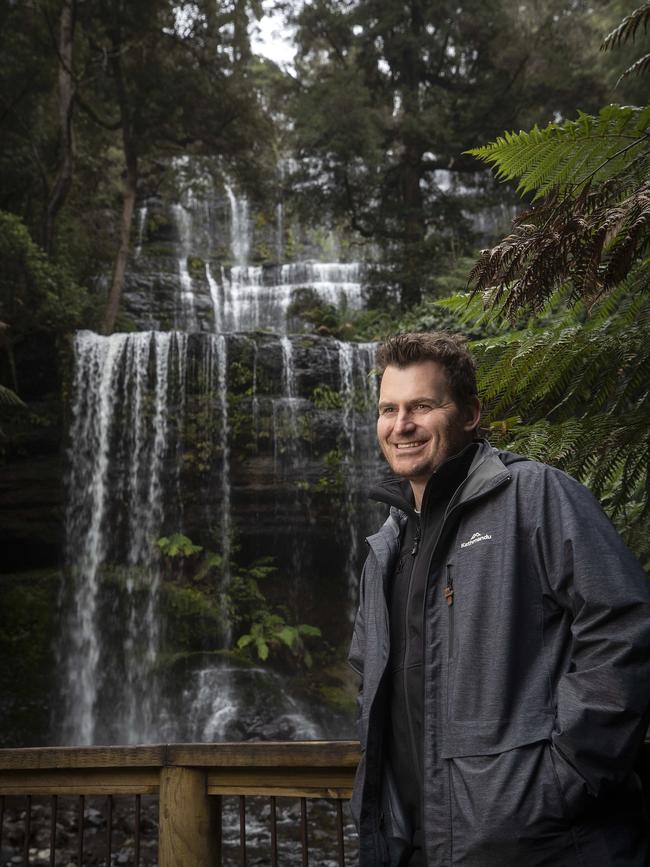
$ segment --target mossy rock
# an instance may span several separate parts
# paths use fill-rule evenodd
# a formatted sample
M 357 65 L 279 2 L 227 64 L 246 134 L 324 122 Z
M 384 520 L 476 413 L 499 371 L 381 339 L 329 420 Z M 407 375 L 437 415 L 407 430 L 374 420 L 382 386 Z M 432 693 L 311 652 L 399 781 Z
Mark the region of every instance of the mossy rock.
M 187 266 L 190 276 L 195 279 L 202 280 L 206 279 L 206 266 L 204 260 L 197 256 L 187 256 Z

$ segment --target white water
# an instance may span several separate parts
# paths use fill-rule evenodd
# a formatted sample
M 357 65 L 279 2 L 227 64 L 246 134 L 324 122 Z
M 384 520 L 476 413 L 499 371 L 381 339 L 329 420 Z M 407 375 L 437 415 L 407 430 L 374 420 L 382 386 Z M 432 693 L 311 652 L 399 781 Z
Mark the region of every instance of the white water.
M 342 309 L 357 310 L 363 306 L 362 271 L 359 263 L 335 263 L 305 262 L 304 263 L 283 265 L 278 269 L 269 269 L 268 274 L 261 267 L 233 266 L 228 274 L 223 272 L 220 290 L 216 295 L 220 308 L 215 317 L 222 325 L 223 330 L 238 332 L 265 329 L 280 333 L 286 333 L 288 328 L 287 315 L 297 289 L 307 288 L 313 291 L 322 302 Z M 279 282 L 272 281 L 279 276 Z
M 118 732 L 119 740 L 134 743 L 150 739 L 161 706 L 154 671 L 160 653 L 161 623 L 159 600 L 161 570 L 156 540 L 162 536 L 167 511 L 175 530 L 182 530 L 181 494 L 182 432 L 185 409 L 189 343 L 186 335 L 170 332 L 144 332 L 103 337 L 89 332 L 78 333 L 74 345 L 76 362 L 71 399 L 72 412 L 66 516 L 68 593 L 75 603 L 66 605 L 67 621 L 60 652 L 64 685 L 65 743 L 95 744 L 107 729 Z M 210 429 L 213 394 L 218 395 L 218 430 L 220 454 L 222 556 L 225 576 L 229 575 L 230 495 L 228 416 L 226 393 L 227 357 L 224 336 L 211 336 L 198 343 L 208 415 L 204 425 Z M 113 583 L 124 588 L 125 609 L 116 636 L 106 629 L 106 589 Z M 106 693 L 99 702 L 104 689 L 118 691 L 108 708 Z M 109 711 L 113 715 L 110 725 L 102 720 Z M 109 669 L 120 681 L 109 683 Z M 116 653 L 116 639 L 122 648 Z
M 140 257 L 144 238 L 144 232 L 146 224 L 148 209 L 146 204 L 138 209 L 137 216 L 137 230 L 136 243 L 134 251 L 134 255 L 137 260 Z
M 175 324 L 179 328 L 188 331 L 195 331 L 199 328 L 196 310 L 196 301 L 193 281 L 188 268 L 188 258 L 191 254 L 192 244 L 192 221 L 190 213 L 182 204 L 178 203 L 172 206 L 172 210 L 176 223 L 179 236 L 179 253 L 178 262 L 180 295 L 179 300 L 179 308 Z
M 188 194 L 171 209 L 178 233 L 176 330 L 100 336 L 84 331 L 75 340 L 75 369 L 72 390 L 66 529 L 68 585 L 64 593 L 65 629 L 60 645 L 65 743 L 140 742 L 164 738 L 217 739 L 245 710 L 229 669 L 211 664 L 198 670 L 184 697 L 186 707 L 173 713 L 158 674 L 164 631 L 160 610 L 163 565 L 155 541 L 164 534 L 184 531 L 187 513 L 204 508 L 206 527 L 216 526 L 223 563 L 218 593 L 222 599 L 231 576 L 233 465 L 243 456 L 231 454 L 231 410 L 228 397 L 231 381 L 230 333 L 271 329 L 277 337 L 251 336 L 251 388 L 248 396 L 253 449 L 260 450 L 270 435 L 275 464 L 272 487 L 293 486 L 299 509 L 310 512 L 309 483 L 302 478 L 310 459 L 311 388 L 296 361 L 307 357 L 299 336 L 289 334 L 287 312 L 296 288 L 308 286 L 325 302 L 349 308 L 362 306 L 362 269 L 355 263 L 293 263 L 266 270 L 248 265 L 251 249 L 249 204 L 229 189 L 231 269 L 206 261 L 204 286 L 189 273 L 188 260 L 207 239 L 207 206 Z M 309 352 L 322 351 L 324 381 L 337 382 L 341 400 L 339 445 L 342 465 L 348 611 L 354 610 L 359 539 L 358 489 L 365 481 L 374 447 L 370 407 L 376 398 L 370 376 L 374 346 L 329 340 Z M 305 708 L 288 694 L 277 718 L 299 737 L 318 737 L 321 730 Z M 310 561 L 304 538 L 295 537 L 289 562 L 282 565 L 291 606 Z M 205 490 L 188 499 L 184 471 L 187 460 L 196 460 L 197 447 L 211 456 L 203 473 Z M 272 351 L 281 361 L 276 391 L 270 396 L 265 351 Z M 218 500 L 218 511 L 199 502 L 206 492 Z M 223 638 L 226 648 L 237 639 L 227 622 Z M 147 209 L 143 208 L 137 252 L 139 256 Z M 283 213 L 277 210 L 277 239 L 283 235 Z M 281 523 L 286 506 L 276 499 L 276 516 Z M 186 426 L 192 430 L 192 445 L 187 442 Z
M 75 339 L 76 366 L 71 399 L 73 421 L 70 428 L 69 465 L 66 524 L 68 572 L 76 602 L 68 611 L 66 639 L 69 643 L 63 660 L 68 741 L 86 745 L 96 741 L 97 702 L 104 675 L 104 647 L 100 615 L 103 573 L 110 565 L 115 538 L 119 536 L 126 567 L 122 572 L 129 607 L 121 633 L 124 658 L 128 660 L 122 697 L 126 711 L 125 726 L 134 741 L 150 730 L 153 710 L 150 688 L 150 674 L 158 653 L 159 621 L 157 606 L 159 579 L 153 542 L 163 520 L 162 469 L 168 446 L 168 378 L 173 334 L 148 332 L 104 338 L 89 332 L 80 332 Z M 121 478 L 112 477 L 116 463 L 126 462 L 130 471 Z M 124 501 L 125 511 L 114 515 L 109 504 L 117 499 Z M 150 377 L 150 354 L 155 354 L 153 382 Z

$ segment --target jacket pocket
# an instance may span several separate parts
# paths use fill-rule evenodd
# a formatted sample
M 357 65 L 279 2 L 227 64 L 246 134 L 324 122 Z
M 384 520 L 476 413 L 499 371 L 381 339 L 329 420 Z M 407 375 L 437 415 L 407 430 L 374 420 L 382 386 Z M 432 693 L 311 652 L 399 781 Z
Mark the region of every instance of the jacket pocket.
M 552 763 L 557 785 L 562 799 L 566 818 L 571 821 L 588 811 L 590 803 L 594 800 L 588 791 L 586 781 L 573 766 L 551 742 L 548 746 L 549 755 Z
M 580 863 L 559 791 L 547 741 L 540 741 L 500 753 L 485 755 L 468 755 L 449 758 L 450 801 L 453 848 L 452 863 L 470 867 L 501 867 L 506 864 L 521 865 L 528 867 L 577 867 Z

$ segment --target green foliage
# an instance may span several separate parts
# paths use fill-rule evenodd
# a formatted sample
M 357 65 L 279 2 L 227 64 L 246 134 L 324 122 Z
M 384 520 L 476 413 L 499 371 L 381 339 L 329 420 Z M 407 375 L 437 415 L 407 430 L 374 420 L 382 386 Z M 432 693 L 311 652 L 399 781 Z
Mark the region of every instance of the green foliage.
M 206 271 L 205 262 L 199 256 L 187 256 L 187 266 L 189 274 L 194 278 L 201 280 L 206 278 Z
M 218 645 L 225 630 L 226 625 L 218 597 L 213 593 L 209 593 L 194 587 L 180 586 L 172 581 L 165 581 L 162 586 L 162 603 L 165 612 L 167 652 L 192 652 L 208 650 Z
M 587 94 L 589 110 L 605 100 L 606 73 L 593 61 L 597 51 L 588 38 L 598 21 L 592 8 L 550 0 L 540 3 L 471 2 L 460 8 L 449 2 L 397 4 L 391 0 L 317 0 L 299 5 L 296 17 L 299 52 L 296 65 L 299 82 L 292 107 L 295 122 L 293 138 L 299 159 L 295 173 L 300 207 L 307 214 L 346 222 L 353 234 L 373 244 L 379 255 L 372 276 L 380 293 L 398 293 L 404 309 L 418 302 L 422 295 L 434 294 L 437 271 L 447 258 L 472 249 L 472 233 L 462 195 L 440 183 L 439 170 L 475 172 L 470 160 L 461 154 L 473 141 L 490 138 L 506 127 L 546 123 L 548 118 L 566 116 L 578 97 Z
M 535 126 L 530 132 L 506 133 L 490 144 L 466 151 L 495 168 L 496 175 L 501 180 L 520 179 L 516 190 L 523 194 L 534 193 L 534 200 L 540 199 L 553 190 L 570 191 L 573 196 L 579 194 L 587 184 L 596 184 L 612 178 L 638 157 L 640 162 L 634 169 L 642 172 L 647 163 L 648 141 L 647 131 L 650 126 L 650 106 L 643 109 L 609 104 L 601 109 L 597 117 L 579 111 L 577 120 L 548 124 L 543 130 Z
M 479 361 L 479 389 L 486 400 L 487 422 L 496 440 L 531 456 L 557 465 L 581 479 L 599 496 L 627 539 L 645 563 L 650 559 L 650 433 L 650 185 L 647 179 L 650 166 L 650 105 L 638 108 L 609 105 L 596 116 L 580 114 L 577 120 L 518 135 L 507 135 L 473 153 L 495 166 L 501 178 L 520 178 L 520 191 L 536 192 L 541 204 L 516 218 L 511 234 L 490 250 L 484 250 L 469 278 L 474 297 L 463 314 L 472 320 L 478 315 L 502 324 L 504 313 L 512 320 L 531 310 L 542 314 L 517 329 L 484 339 L 474 345 Z M 607 40 L 611 44 L 627 39 L 641 23 L 650 20 L 647 4 L 643 16 L 630 16 Z M 491 312 L 481 309 L 485 301 Z
M 611 32 L 607 36 L 601 45 L 602 50 L 614 49 L 630 41 L 634 41 L 638 31 L 643 27 L 643 33 L 646 34 L 650 23 L 650 3 L 646 2 L 626 16 L 620 24 Z M 631 75 L 640 75 L 650 71 L 650 52 L 638 59 L 625 70 L 619 78 L 619 82 Z
M 329 503 L 334 504 L 332 497 L 341 497 L 345 491 L 344 464 L 344 456 L 340 449 L 335 449 L 327 452 L 322 459 L 324 466 L 322 473 L 315 482 L 302 481 L 298 483 L 299 489 L 315 494 L 326 495 Z
M 8 406 L 25 406 L 24 402 L 20 398 L 13 390 L 4 386 L 0 385 L 0 408 Z
M 0 258 L 3 267 L 0 276 L 0 319 L 11 327 L 11 334 L 14 341 L 29 331 L 43 329 L 59 332 L 69 331 L 83 324 L 91 311 L 87 291 L 76 285 L 60 266 L 53 264 L 33 240 L 27 228 L 19 218 L 13 214 L 0 211 Z
M 176 532 L 169 537 L 161 537 L 155 543 L 162 553 L 169 557 L 189 557 L 203 550 L 202 546 L 194 545 L 189 538 L 184 535 Z
M 342 396 L 340 392 L 329 386 L 325 385 L 318 385 L 313 390 L 311 398 L 312 402 L 317 409 L 339 410 L 342 406 Z
M 312 667 L 312 657 L 304 641 L 305 638 L 320 637 L 320 629 L 306 624 L 291 624 L 286 611 L 283 607 L 272 607 L 257 583 L 278 572 L 271 558 L 265 557 L 256 561 L 247 568 L 237 567 L 225 592 L 231 624 L 237 630 L 243 630 L 236 642 L 236 647 L 241 650 L 254 651 L 260 660 L 266 661 L 270 654 L 280 658 L 288 656 L 292 663 Z
M 308 668 L 312 666 L 312 657 L 304 641 L 320 636 L 320 629 L 306 624 L 292 624 L 284 607 L 271 605 L 258 584 L 278 572 L 271 557 L 260 558 L 246 567 L 230 562 L 230 579 L 224 583 L 223 556 L 194 543 L 183 534 L 175 533 L 157 540 L 156 544 L 170 565 L 176 563 L 174 571 L 167 569 L 167 578 L 163 583 L 163 594 L 168 623 L 168 654 L 213 650 L 219 647 L 229 626 L 239 636 L 234 645 L 239 651 L 254 650 L 259 660 L 266 661 L 270 654 Z M 203 553 L 197 564 L 196 555 Z
M 492 249 L 484 251 L 470 274 L 469 283 L 474 292 L 490 292 L 493 304 L 503 301 L 503 310 L 511 315 L 527 306 L 539 311 L 563 284 L 569 280 L 573 298 L 594 299 L 612 291 L 634 271 L 650 240 L 650 183 L 647 178 L 650 167 L 650 106 L 637 109 L 609 106 L 601 112 L 600 119 L 608 118 L 623 136 L 611 142 L 609 135 L 595 136 L 588 151 L 589 167 L 585 173 L 584 157 L 577 148 L 568 162 L 559 136 L 548 135 L 549 154 L 532 172 L 527 157 L 518 159 L 516 141 L 495 145 L 489 157 L 485 152 L 482 158 L 491 160 L 510 176 L 518 171 L 525 172 L 528 187 L 546 194 L 539 206 L 518 216 L 509 235 Z M 583 116 L 579 122 L 582 130 L 600 126 L 599 119 Z M 636 287 L 643 292 L 646 275 L 641 270 Z M 561 129 L 572 137 L 574 126 L 568 123 Z M 525 152 L 527 145 L 520 136 L 517 140 Z
M 324 302 L 313 288 L 298 288 L 292 291 L 292 300 L 287 311 L 288 316 L 302 319 L 313 327 L 319 333 L 331 334 L 337 336 L 341 328 L 341 312 L 334 305 Z
M 249 647 L 254 647 L 259 659 L 263 661 L 267 660 L 272 649 L 278 650 L 282 647 L 287 648 L 295 659 L 303 663 L 307 668 L 311 668 L 313 663 L 312 657 L 304 642 L 303 638 L 310 637 L 321 637 L 321 631 L 316 627 L 305 624 L 300 624 L 295 626 L 287 624 L 281 615 L 264 612 L 260 622 L 253 623 L 249 632 L 240 636 L 237 642 L 237 648 L 242 649 Z

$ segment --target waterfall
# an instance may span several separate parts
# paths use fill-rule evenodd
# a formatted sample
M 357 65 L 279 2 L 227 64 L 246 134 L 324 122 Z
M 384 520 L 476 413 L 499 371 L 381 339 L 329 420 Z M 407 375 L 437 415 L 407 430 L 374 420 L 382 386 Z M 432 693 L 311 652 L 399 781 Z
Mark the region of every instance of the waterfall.
M 188 257 L 191 251 L 192 231 L 192 223 L 190 214 L 181 203 L 176 203 L 172 208 L 179 234 L 179 250 L 180 254 L 178 261 L 180 296 L 180 309 L 176 323 L 177 327 L 181 325 L 188 331 L 198 330 L 198 322 L 196 312 L 196 305 L 193 281 L 188 268 Z
M 358 310 L 363 306 L 362 269 L 358 263 L 328 263 L 304 262 L 266 269 L 258 266 L 232 266 L 229 276 L 223 275 L 222 280 L 223 297 L 220 317 L 224 330 L 237 332 L 269 329 L 277 333 L 288 333 L 288 311 L 298 289 L 309 288 L 323 303 L 350 310 Z
M 226 183 L 225 188 L 230 204 L 231 211 L 230 236 L 232 253 L 237 266 L 242 269 L 246 268 L 249 258 L 250 246 L 249 223 L 249 208 L 247 199 L 243 197 L 237 197 L 232 187 Z
M 221 529 L 223 568 L 226 585 L 229 581 L 230 573 L 231 498 L 230 483 L 230 456 L 228 416 L 227 381 L 227 346 L 223 334 L 216 337 L 218 381 L 218 389 L 221 419 L 220 432 L 220 445 L 222 466 L 221 475 L 222 506 Z
M 338 347 L 342 405 L 342 423 L 344 436 L 343 451 L 343 463 L 345 470 L 345 507 L 347 522 L 349 529 L 345 569 L 348 579 L 349 613 L 353 620 L 355 606 L 356 582 L 357 578 L 355 571 L 358 560 L 358 545 L 357 530 L 354 519 L 354 500 L 356 459 L 355 454 L 356 448 L 354 400 L 354 354 L 352 345 L 338 341 Z
M 158 652 L 159 624 L 157 605 L 159 583 L 153 542 L 162 525 L 164 500 L 162 493 L 163 465 L 169 448 L 168 393 L 170 359 L 174 334 L 147 332 L 103 338 L 89 332 L 78 333 L 74 346 L 76 363 L 72 395 L 66 525 L 67 548 L 66 562 L 75 604 L 69 609 L 65 639 L 70 643 L 63 657 L 67 739 L 80 744 L 93 744 L 97 737 L 98 694 L 106 675 L 104 668 L 110 650 L 105 645 L 100 620 L 104 614 L 103 583 L 107 578 L 123 584 L 127 599 L 120 657 L 127 661 L 119 705 L 125 709 L 124 728 L 133 734 L 133 741 L 150 729 L 156 700 L 149 677 Z M 124 554 L 120 567 L 112 560 L 117 543 Z M 117 462 L 127 466 L 128 472 L 115 476 Z
M 144 205 L 133 267 L 152 268 L 158 260 L 145 249 L 157 225 L 169 225 L 167 270 L 149 278 L 154 290 L 145 299 L 142 276 L 127 282 L 124 305 L 136 322 L 158 322 L 157 329 L 104 337 L 86 331 L 76 335 L 70 405 L 66 529 L 66 585 L 62 593 L 63 632 L 60 643 L 62 742 L 86 744 L 252 737 L 312 737 L 351 734 L 329 710 L 293 694 L 293 685 L 269 668 L 251 667 L 231 654 L 239 636 L 230 619 L 231 589 L 258 557 L 273 563 L 278 575 L 260 580 L 260 589 L 291 623 L 321 624 L 333 645 L 345 641 L 355 600 L 362 537 L 377 524 L 376 510 L 366 504 L 363 488 L 378 470 L 374 431 L 375 384 L 371 375 L 375 346 L 293 333 L 289 310 L 297 290 L 307 288 L 323 303 L 350 310 L 363 307 L 363 267 L 356 263 L 306 261 L 259 266 L 250 264 L 254 229 L 250 204 L 229 186 L 219 202 L 207 203 L 185 186 L 181 202 L 170 204 L 167 223 Z M 190 538 L 199 553 L 171 559 L 155 542 L 175 536 Z M 204 612 L 205 638 L 186 629 L 194 607 Z M 280 208 L 268 229 L 281 246 L 285 216 Z
M 209 263 L 206 268 L 206 275 L 208 282 L 213 309 L 214 317 L 214 329 L 216 333 L 221 333 L 223 330 L 224 306 L 223 291 L 223 282 L 221 286 L 214 277 Z
M 218 404 L 219 455 L 211 480 L 218 476 L 221 494 L 220 531 L 225 581 L 229 572 L 230 500 L 226 346 L 224 336 L 192 339 L 173 332 L 148 332 L 104 337 L 83 331 L 76 336 L 70 439 L 66 521 L 68 594 L 74 603 L 66 606 L 68 617 L 60 653 L 64 671 L 65 741 L 90 745 L 110 735 L 120 741 L 141 742 L 152 734 L 161 703 L 154 672 L 160 649 L 161 617 L 159 603 L 161 564 L 155 541 L 167 530 L 182 530 L 183 435 L 190 361 L 206 416 L 197 436 L 202 442 L 211 435 L 214 406 Z M 116 636 L 104 628 L 103 617 L 115 618 L 115 603 L 119 614 L 119 653 L 115 653 Z M 113 614 L 105 594 L 114 587 Z M 109 724 L 104 720 L 109 703 L 114 716 Z
M 137 237 L 134 251 L 134 255 L 136 259 L 140 257 L 142 250 L 143 241 L 147 218 L 148 209 L 146 204 L 138 209 L 137 216 Z

